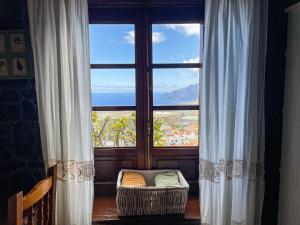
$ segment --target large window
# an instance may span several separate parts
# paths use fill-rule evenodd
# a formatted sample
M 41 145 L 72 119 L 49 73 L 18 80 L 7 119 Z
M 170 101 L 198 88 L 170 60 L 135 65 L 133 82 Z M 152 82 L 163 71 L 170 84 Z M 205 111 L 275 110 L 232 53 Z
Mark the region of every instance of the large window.
M 140 146 L 149 150 L 157 148 L 176 148 L 197 147 L 199 143 L 199 82 L 202 71 L 201 59 L 202 55 L 202 25 L 198 22 L 180 21 L 163 23 L 149 20 L 145 16 L 146 20 L 129 23 L 100 23 L 90 24 L 90 50 L 93 115 L 93 132 L 94 146 L 97 150 L 122 149 L 134 149 Z
M 190 192 L 196 194 L 198 189 L 199 166 L 199 134 L 200 130 L 199 117 L 200 106 L 199 95 L 200 82 L 202 74 L 202 57 L 204 5 L 197 1 L 191 3 L 176 1 L 155 1 L 155 6 L 150 6 L 152 1 L 137 1 L 131 5 L 123 5 L 121 1 L 95 1 L 95 7 L 89 6 L 89 24 L 91 75 L 91 86 L 93 109 L 93 135 L 95 163 L 95 192 L 100 194 L 113 193 L 118 174 L 121 169 L 179 169 L 190 184 Z

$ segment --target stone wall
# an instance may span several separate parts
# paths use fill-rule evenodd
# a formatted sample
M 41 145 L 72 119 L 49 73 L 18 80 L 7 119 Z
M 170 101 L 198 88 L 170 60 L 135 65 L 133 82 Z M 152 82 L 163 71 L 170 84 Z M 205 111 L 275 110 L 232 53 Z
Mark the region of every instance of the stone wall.
M 32 188 L 35 183 L 42 179 L 44 175 L 44 167 L 42 158 L 37 111 L 35 84 L 34 79 L 26 79 L 24 80 L 0 80 L 0 191 L 0 224 L 4 219 L 8 196 L 22 190 L 26 192 Z M 26 4 L 26 0 L 12 0 L 8 1 L 0 1 L 0 30 L 23 29 L 28 29 L 28 20 Z
M 39 131 L 36 100 L 35 87 L 34 80 L 11 80 L 7 81 L 0 81 L 0 165 L 0 180 L 5 181 L 1 186 L 2 194 L 7 196 L 19 190 L 27 190 L 42 177 L 43 169 Z

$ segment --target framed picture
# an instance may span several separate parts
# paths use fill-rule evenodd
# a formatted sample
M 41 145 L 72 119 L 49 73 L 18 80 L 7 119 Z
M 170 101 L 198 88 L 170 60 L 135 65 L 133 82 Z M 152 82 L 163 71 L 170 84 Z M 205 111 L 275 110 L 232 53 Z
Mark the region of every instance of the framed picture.
M 1 34 L 0 32 L 0 54 L 5 53 L 6 53 L 6 45 L 5 34 Z
M 27 76 L 27 62 L 26 57 L 13 57 L 12 60 L 12 72 L 13 76 Z
M 8 59 L 6 58 L 0 58 L 0 77 L 8 77 L 9 72 L 8 69 Z
M 14 33 L 9 35 L 10 43 L 10 49 L 11 53 L 24 53 L 26 51 L 25 46 L 25 38 L 24 33 Z
M 25 30 L 0 30 L 0 80 L 21 79 L 33 79 L 34 77 L 33 57 L 30 42 L 30 38 L 29 31 L 24 29 Z

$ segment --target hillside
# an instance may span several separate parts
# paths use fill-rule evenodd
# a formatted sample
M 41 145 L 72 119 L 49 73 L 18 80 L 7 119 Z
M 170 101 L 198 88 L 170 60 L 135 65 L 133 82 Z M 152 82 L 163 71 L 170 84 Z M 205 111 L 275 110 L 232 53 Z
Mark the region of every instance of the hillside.
M 163 98 L 175 100 L 179 102 L 188 102 L 193 101 L 197 99 L 199 95 L 199 89 L 198 84 L 193 84 L 186 87 L 174 90 L 163 95 Z

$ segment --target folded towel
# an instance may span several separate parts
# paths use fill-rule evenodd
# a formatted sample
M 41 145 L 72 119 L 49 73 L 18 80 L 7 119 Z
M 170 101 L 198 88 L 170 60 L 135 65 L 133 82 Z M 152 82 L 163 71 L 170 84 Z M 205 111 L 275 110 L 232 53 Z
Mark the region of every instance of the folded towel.
M 127 187 L 142 187 L 146 186 L 146 183 L 144 178 L 142 174 L 135 172 L 124 172 L 122 180 L 122 186 Z
M 160 173 L 155 176 L 155 186 L 158 187 L 181 187 L 178 176 L 176 172 L 163 172 L 165 173 Z

